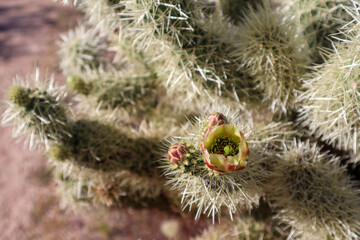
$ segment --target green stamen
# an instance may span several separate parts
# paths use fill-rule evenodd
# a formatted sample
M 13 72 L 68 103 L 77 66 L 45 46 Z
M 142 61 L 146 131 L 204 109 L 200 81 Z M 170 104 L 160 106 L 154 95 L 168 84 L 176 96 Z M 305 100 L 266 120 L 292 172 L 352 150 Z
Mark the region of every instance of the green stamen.
M 224 148 L 224 155 L 226 156 L 230 155 L 233 151 L 233 149 L 230 145 L 226 145 Z

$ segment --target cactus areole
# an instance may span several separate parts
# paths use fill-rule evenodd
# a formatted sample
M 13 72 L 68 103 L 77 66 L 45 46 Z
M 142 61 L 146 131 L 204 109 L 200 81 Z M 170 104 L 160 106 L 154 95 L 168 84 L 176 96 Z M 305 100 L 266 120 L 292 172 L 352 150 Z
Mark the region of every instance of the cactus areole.
M 248 145 L 244 136 L 242 132 L 238 130 L 237 126 L 230 124 L 225 124 L 212 127 L 204 137 L 200 144 L 201 150 L 203 154 L 206 165 L 211 169 L 221 173 L 225 173 L 231 171 L 236 171 L 245 169 L 246 163 L 246 159 L 249 154 L 249 150 Z
M 185 155 L 187 151 L 187 150 L 184 144 L 180 143 L 176 143 L 172 145 L 171 145 L 168 150 L 168 159 L 171 163 L 178 164 L 184 159 L 186 158 Z

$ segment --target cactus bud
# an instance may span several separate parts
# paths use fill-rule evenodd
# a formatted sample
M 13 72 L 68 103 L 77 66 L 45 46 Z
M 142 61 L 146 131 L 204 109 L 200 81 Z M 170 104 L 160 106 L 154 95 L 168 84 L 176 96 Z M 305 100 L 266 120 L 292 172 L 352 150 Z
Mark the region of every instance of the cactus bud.
M 223 125 L 227 123 L 227 121 L 226 117 L 222 114 L 217 112 L 214 112 L 209 114 L 205 122 L 206 127 L 209 128 L 218 125 Z
M 185 145 L 180 143 L 176 143 L 169 147 L 168 154 L 168 160 L 173 163 L 176 164 L 180 164 L 178 163 L 186 158 L 187 149 Z
M 23 107 L 27 107 L 31 103 L 31 99 L 27 90 L 24 88 L 18 85 L 14 85 L 16 86 L 13 86 L 8 90 L 7 95 L 10 101 L 13 103 Z
M 84 81 L 81 77 L 73 75 L 69 75 L 66 80 L 66 85 L 74 91 L 81 94 L 87 95 L 89 94 L 92 87 L 91 84 L 88 84 L 84 82 Z

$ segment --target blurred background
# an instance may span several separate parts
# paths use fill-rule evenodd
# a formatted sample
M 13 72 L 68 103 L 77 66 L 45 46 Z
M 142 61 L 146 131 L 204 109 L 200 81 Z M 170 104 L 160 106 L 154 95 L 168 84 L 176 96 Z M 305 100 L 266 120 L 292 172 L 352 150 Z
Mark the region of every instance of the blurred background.
M 69 209 L 61 209 L 56 189 L 56 185 L 52 180 L 51 171 L 46 163 L 46 158 L 40 151 L 30 152 L 21 142 L 11 138 L 11 127 L 0 127 L 0 240 L 17 239 L 67 239 L 166 239 L 167 231 L 178 231 L 174 239 L 188 239 L 202 232 L 209 224 L 209 220 L 194 221 L 192 216 L 170 215 L 159 210 L 151 209 L 144 210 L 130 209 L 88 209 L 76 213 Z M 57 43 L 60 34 L 75 26 L 81 19 L 82 15 L 73 8 L 63 6 L 50 0 L 14 0 L 8 1 L 0 0 L 0 98 L 2 102 L 6 97 L 6 90 L 11 84 L 16 74 L 23 78 L 28 74 L 33 74 L 36 66 L 41 69 L 42 75 L 54 73 L 56 81 L 64 82 L 64 78 L 58 68 Z M 0 112 L 5 111 L 2 106 Z

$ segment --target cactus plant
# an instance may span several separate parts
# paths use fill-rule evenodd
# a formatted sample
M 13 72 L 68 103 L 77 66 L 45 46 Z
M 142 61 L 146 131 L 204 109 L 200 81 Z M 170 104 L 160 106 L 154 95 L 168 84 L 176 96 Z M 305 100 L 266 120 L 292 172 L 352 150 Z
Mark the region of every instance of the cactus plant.
M 335 52 L 329 55 L 328 60 L 322 65 L 316 68 L 315 71 L 307 76 L 305 84 L 306 89 L 298 99 L 302 106 L 300 120 L 302 124 L 308 126 L 311 132 L 317 136 L 340 149 L 351 151 L 355 154 L 357 153 L 359 139 L 358 135 L 359 127 L 359 93 L 358 88 L 359 82 L 357 73 L 359 70 L 357 62 L 358 62 L 356 53 L 359 47 L 359 29 L 356 25 L 348 24 L 347 30 L 343 31 L 344 36 L 343 42 L 335 45 Z M 359 20 L 354 16 L 354 22 Z
M 212 227 L 201 239 L 216 239 L 222 236 L 239 238 L 354 239 L 360 238 L 358 173 L 359 119 L 359 77 L 358 58 L 360 35 L 359 3 L 354 0 L 347 2 L 323 0 L 312 1 L 298 0 L 289 1 L 271 0 L 256 1 L 158 0 L 145 1 L 63 0 L 63 4 L 73 4 L 83 11 L 86 22 L 62 36 L 59 44 L 60 67 L 66 79 L 66 87 L 56 85 L 52 76 L 41 79 L 38 70 L 25 81 L 17 77 L 7 92 L 8 102 L 3 117 L 3 124 L 13 124 L 14 136 L 26 136 L 32 148 L 43 145 L 54 173 L 62 205 L 76 209 L 86 206 L 154 208 L 177 213 L 187 210 L 197 219 L 205 215 L 227 224 Z M 167 231 L 168 227 L 179 231 L 178 225 L 164 225 L 162 231 L 168 236 L 175 237 L 175 233 Z M 335 47 L 327 51 L 322 60 L 318 47 Z M 333 41 L 328 38 L 330 33 L 339 33 Z M 256 215 L 266 215 L 262 220 Z M 227 222 L 228 217 L 234 222 Z
M 339 161 L 333 156 L 321 152 L 315 143 L 312 147 L 309 143 L 294 142 L 286 146 L 282 155 L 276 156 L 274 160 L 276 168 L 273 172 L 276 176 L 269 182 L 270 186 L 267 190 L 272 192 L 270 201 L 273 206 L 278 209 L 278 218 L 287 224 L 294 227 L 294 236 L 302 236 L 305 240 L 314 236 L 318 239 L 355 239 L 359 237 L 360 228 L 358 216 L 359 209 L 359 192 L 346 176 L 344 168 L 339 166 Z
M 239 66 L 243 67 L 253 79 L 254 83 L 254 90 L 258 92 L 256 96 L 268 106 L 274 113 L 286 113 L 292 109 L 296 96 L 296 91 L 300 89 L 301 85 L 301 77 L 305 72 L 305 67 L 308 62 L 307 56 L 304 49 L 301 49 L 304 42 L 301 35 L 296 34 L 296 28 L 289 18 L 279 13 L 272 11 L 268 3 L 263 6 L 258 5 L 258 10 L 252 9 L 248 10 L 240 27 L 240 32 L 238 37 L 237 48 L 230 54 L 239 62 Z

